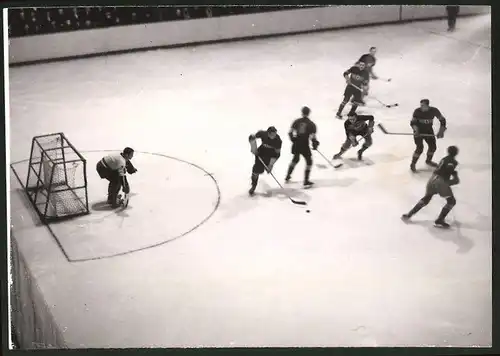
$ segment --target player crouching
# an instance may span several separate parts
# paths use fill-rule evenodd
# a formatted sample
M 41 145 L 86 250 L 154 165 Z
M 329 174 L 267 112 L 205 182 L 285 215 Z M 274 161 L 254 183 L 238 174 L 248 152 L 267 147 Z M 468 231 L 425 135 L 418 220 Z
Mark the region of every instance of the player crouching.
M 374 117 L 371 115 L 359 115 L 355 113 L 348 115 L 348 119 L 344 122 L 345 132 L 347 137 L 339 152 L 333 156 L 333 160 L 340 159 L 345 152 L 352 147 L 356 147 L 358 145 L 357 136 L 361 136 L 364 138 L 364 142 L 360 150 L 358 150 L 358 160 L 362 160 L 362 154 L 373 144 L 372 135 L 374 128 Z
M 255 190 L 257 186 L 259 175 L 264 173 L 265 169 L 269 173 L 271 172 L 274 165 L 280 156 L 282 141 L 280 137 L 277 133 L 277 130 L 273 125 L 265 131 L 261 130 L 256 133 L 249 136 L 249 140 L 251 148 L 251 152 L 255 155 L 255 161 L 252 170 L 251 183 L 251 187 L 249 191 L 250 196 L 254 195 Z M 257 148 L 256 139 L 261 139 L 261 145 Z
M 448 155 L 441 160 L 427 184 L 425 196 L 406 214 L 402 215 L 402 220 L 406 222 L 414 215 L 429 203 L 434 195 L 438 194 L 442 197 L 446 199 L 446 204 L 442 209 L 440 214 L 435 222 L 435 226 L 440 227 L 448 228 L 450 225 L 444 220 L 448 214 L 453 208 L 455 206 L 456 202 L 451 186 L 459 184 L 459 178 L 456 169 L 458 163 L 455 158 L 458 154 L 459 149 L 455 146 L 450 146 L 448 149 Z
M 111 205 L 114 208 L 118 207 L 121 203 L 119 193 L 122 188 L 125 194 L 129 194 L 130 188 L 126 177 L 126 173 L 133 174 L 137 171 L 130 161 L 133 157 L 134 151 L 131 147 L 126 147 L 122 153 L 109 155 L 104 157 L 97 163 L 96 168 L 97 172 L 101 178 L 109 181 L 108 190 L 107 203 Z
M 304 186 L 307 187 L 314 185 L 310 180 L 310 174 L 313 163 L 312 158 L 312 153 L 309 144 L 310 139 L 312 143 L 312 149 L 316 150 L 319 145 L 319 142 L 316 138 L 316 133 L 317 129 L 315 123 L 309 118 L 310 110 L 308 107 L 302 107 L 302 118 L 296 119 L 292 124 L 289 133 L 290 140 L 292 141 L 292 150 L 293 158 L 289 166 L 285 181 L 288 183 L 291 178 L 291 176 L 296 165 L 299 162 L 301 154 L 306 160 L 306 166 L 304 178 Z

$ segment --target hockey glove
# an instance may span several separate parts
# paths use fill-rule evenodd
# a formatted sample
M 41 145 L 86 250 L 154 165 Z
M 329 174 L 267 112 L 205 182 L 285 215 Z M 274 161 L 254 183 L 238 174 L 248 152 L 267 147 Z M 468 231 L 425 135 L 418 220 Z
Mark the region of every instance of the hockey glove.
M 444 138 L 444 133 L 446 129 L 445 127 L 441 127 L 438 132 L 436 137 L 439 139 Z
M 254 136 L 251 136 L 249 141 L 250 143 L 251 148 L 251 152 L 255 155 L 259 154 L 258 153 L 258 150 L 256 141 Z
M 273 169 L 274 163 L 271 162 L 267 167 L 266 171 L 269 175 L 271 173 Z
M 125 185 L 124 183 L 122 190 L 123 190 L 123 193 L 128 194 L 130 193 L 130 188 L 128 183 L 127 181 Z
M 419 132 L 418 127 L 414 126 L 412 126 L 413 131 L 413 135 L 415 136 L 419 136 Z
M 137 172 L 137 170 L 130 161 L 127 161 L 126 164 L 126 170 L 128 174 L 133 174 Z
M 313 150 L 317 150 L 318 147 L 320 143 L 318 143 L 320 142 L 316 140 L 312 140 L 312 148 Z
M 452 177 L 450 181 L 449 180 L 449 185 L 452 186 L 459 184 L 460 180 L 459 179 L 457 171 L 456 173 L 455 171 L 452 175 Z
M 374 127 L 373 126 L 369 126 L 368 129 L 368 135 L 371 135 L 374 131 Z

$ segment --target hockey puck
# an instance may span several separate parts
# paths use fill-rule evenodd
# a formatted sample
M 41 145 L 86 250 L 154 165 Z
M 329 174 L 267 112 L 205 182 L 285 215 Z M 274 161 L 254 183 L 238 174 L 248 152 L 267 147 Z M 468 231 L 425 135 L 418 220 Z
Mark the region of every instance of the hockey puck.
M 306 213 L 310 213 L 310 210 L 306 210 Z

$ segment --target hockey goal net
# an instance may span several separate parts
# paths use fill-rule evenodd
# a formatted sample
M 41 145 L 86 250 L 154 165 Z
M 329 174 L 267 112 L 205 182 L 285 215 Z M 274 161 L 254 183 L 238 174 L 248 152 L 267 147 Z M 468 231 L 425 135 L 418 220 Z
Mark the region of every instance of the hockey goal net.
M 86 160 L 67 139 L 63 133 L 56 133 L 42 136 L 37 136 L 32 139 L 31 152 L 29 162 L 29 167 L 25 189 L 31 202 L 41 219 L 43 223 L 89 214 L 86 169 Z

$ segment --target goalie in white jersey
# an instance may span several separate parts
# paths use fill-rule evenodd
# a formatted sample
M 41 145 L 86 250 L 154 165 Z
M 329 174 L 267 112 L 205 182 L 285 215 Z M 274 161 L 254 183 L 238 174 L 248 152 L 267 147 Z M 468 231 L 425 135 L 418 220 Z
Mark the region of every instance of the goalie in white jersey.
M 126 147 L 122 153 L 109 155 L 102 158 L 97 164 L 96 169 L 101 179 L 106 179 L 109 181 L 107 203 L 112 205 L 113 209 L 119 206 L 119 193 L 122 188 L 125 194 L 129 194 L 130 188 L 126 177 L 126 173 L 133 174 L 137 171 L 130 161 L 133 157 L 134 151 L 131 147 Z

